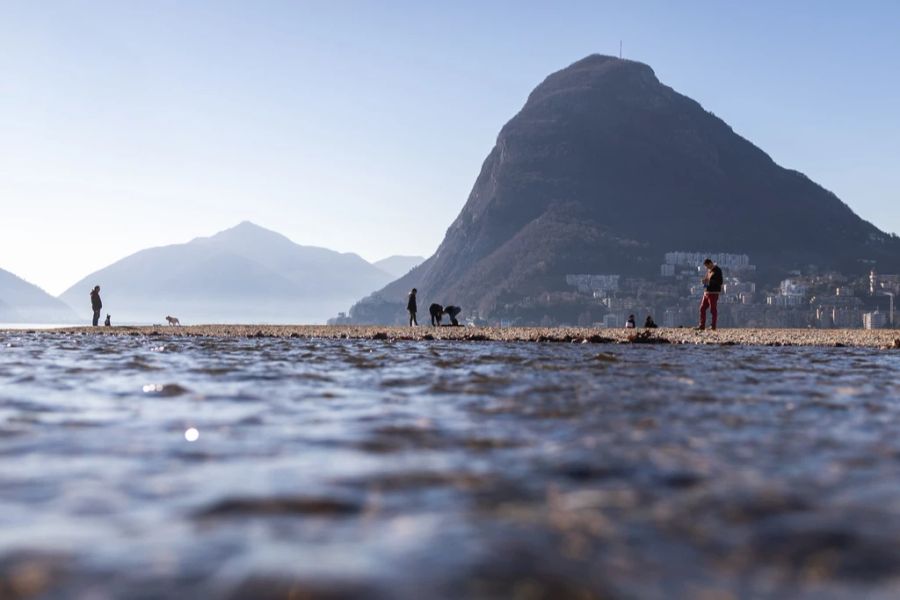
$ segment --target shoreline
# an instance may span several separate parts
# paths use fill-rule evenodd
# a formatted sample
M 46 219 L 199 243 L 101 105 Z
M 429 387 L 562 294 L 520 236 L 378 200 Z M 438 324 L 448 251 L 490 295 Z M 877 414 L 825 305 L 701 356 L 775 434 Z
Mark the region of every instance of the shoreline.
M 460 341 L 591 343 L 684 344 L 693 345 L 792 346 L 823 347 L 900 348 L 900 329 L 862 330 L 858 329 L 722 329 L 715 331 L 696 331 L 686 328 L 639 329 L 635 330 L 570 327 L 516 327 L 508 328 L 486 327 L 435 327 L 315 325 L 267 325 L 210 324 L 173 327 L 164 325 L 96 327 L 84 326 L 47 329 L 0 329 L 1 334 L 152 336 L 342 339 L 409 341 L 455 340 Z

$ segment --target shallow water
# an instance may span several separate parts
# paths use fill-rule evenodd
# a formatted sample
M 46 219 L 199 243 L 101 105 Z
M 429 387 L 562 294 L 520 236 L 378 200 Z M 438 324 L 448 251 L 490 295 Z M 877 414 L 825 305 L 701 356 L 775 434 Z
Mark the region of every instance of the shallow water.
M 344 340 L 142 337 L 0 333 L 0 597 L 213 597 L 601 597 L 606 598 L 897 597 L 900 582 L 900 352 L 854 349 L 412 342 Z

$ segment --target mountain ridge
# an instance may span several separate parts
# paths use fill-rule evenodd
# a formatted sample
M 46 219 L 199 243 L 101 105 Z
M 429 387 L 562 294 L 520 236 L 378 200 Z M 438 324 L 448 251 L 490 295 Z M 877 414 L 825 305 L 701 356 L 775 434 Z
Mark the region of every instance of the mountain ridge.
M 74 311 L 65 303 L 54 297 L 37 286 L 6 270 L 0 268 L 0 322 L 21 323 L 72 323 L 77 321 L 77 317 Z
M 60 297 L 87 312 L 87 292 L 96 284 L 100 285 L 105 308 L 120 321 L 159 321 L 168 313 L 190 321 L 292 322 L 301 321 L 318 322 L 347 306 L 360 295 L 383 285 L 392 278 L 354 253 L 340 253 L 324 248 L 296 244 L 284 235 L 246 221 L 213 235 L 197 237 L 185 243 L 143 249 L 88 275 L 66 290 Z
M 407 273 L 413 268 L 424 262 L 425 257 L 412 255 L 393 255 L 371 263 L 376 267 L 395 277 L 399 277 Z

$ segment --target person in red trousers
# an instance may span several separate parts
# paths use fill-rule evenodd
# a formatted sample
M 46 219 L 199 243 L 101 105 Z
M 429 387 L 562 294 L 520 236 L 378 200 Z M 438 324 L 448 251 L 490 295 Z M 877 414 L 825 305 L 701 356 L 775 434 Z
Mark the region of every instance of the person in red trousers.
M 699 321 L 698 330 L 704 330 L 706 327 L 706 312 L 708 308 L 711 315 L 711 330 L 716 330 L 717 326 L 717 303 L 723 287 L 723 274 L 721 268 L 710 259 L 708 257 L 703 264 L 707 269 L 707 273 L 703 281 L 705 289 L 699 310 Z

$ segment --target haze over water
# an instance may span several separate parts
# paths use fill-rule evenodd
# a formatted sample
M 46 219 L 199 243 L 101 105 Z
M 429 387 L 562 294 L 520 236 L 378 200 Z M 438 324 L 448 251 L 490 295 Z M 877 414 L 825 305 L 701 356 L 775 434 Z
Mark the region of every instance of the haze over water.
M 348 597 L 574 596 L 578 594 L 617 598 L 717 597 L 715 593 L 784 598 L 897 597 L 900 568 L 900 353 L 864 349 L 525 344 L 69 335 L 0 333 L 0 596 L 42 592 L 51 597 L 285 597 L 289 592 Z

